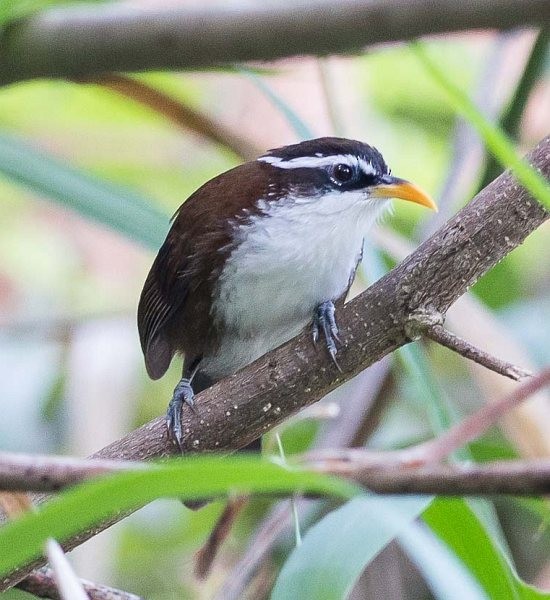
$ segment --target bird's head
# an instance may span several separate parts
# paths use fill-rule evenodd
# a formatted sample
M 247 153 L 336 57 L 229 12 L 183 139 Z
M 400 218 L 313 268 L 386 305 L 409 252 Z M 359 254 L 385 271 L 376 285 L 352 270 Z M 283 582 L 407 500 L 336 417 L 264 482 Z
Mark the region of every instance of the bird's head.
M 396 198 L 413 202 L 437 211 L 434 201 L 416 185 L 392 175 L 380 152 L 375 148 L 359 141 L 332 137 L 323 137 L 271 150 L 259 158 L 258 162 L 262 163 L 271 169 L 271 191 L 267 200 L 289 201 L 299 205 L 315 205 L 317 210 L 331 214 L 353 207 L 378 213 L 388 204 L 389 199 Z

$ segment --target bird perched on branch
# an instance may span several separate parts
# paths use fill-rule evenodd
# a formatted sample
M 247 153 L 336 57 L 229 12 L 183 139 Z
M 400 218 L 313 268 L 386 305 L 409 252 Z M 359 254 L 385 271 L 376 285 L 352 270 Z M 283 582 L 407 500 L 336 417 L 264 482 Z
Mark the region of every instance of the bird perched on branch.
M 204 184 L 176 212 L 172 226 L 151 268 L 141 295 L 138 311 L 138 327 L 148 375 L 154 379 L 163 377 L 175 353 L 185 356 L 182 378 L 176 387 L 167 412 L 168 431 L 180 447 L 183 439 L 180 416 L 183 403 L 194 406 L 194 395 L 224 377 L 230 375 L 298 334 L 304 327 L 311 325 L 314 342 L 320 337 L 336 365 L 338 333 L 335 317 L 335 305 L 344 300 L 361 257 L 363 240 L 373 222 L 388 206 L 390 198 L 400 198 L 434 209 L 435 203 L 415 185 L 392 175 L 381 154 L 373 147 L 359 141 L 327 137 L 274 149 L 257 159 L 225 172 Z

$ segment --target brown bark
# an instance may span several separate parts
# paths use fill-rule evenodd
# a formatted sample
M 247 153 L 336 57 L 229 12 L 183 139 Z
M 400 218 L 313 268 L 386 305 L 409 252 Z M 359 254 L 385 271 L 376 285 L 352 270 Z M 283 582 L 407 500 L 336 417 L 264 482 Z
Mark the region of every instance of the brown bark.
M 52 600 L 64 600 L 60 595 L 51 568 L 44 567 L 33 572 L 17 585 L 18 588 L 40 598 L 48 598 Z M 86 580 L 81 580 L 82 585 L 91 600 L 143 600 L 143 598 L 128 592 L 90 582 Z
M 408 40 L 424 35 L 484 28 L 505 29 L 530 25 L 542 27 L 550 23 L 550 4 L 545 0 L 470 0 L 462 2 L 423 0 L 341 0 L 311 0 L 285 4 L 284 10 L 278 2 L 241 3 L 234 2 L 227 6 L 155 7 L 144 10 L 121 4 L 59 8 L 42 11 L 12 25 L 0 39 L 0 84 L 40 77 L 77 77 L 117 71 L 139 71 L 187 69 L 254 60 L 267 60 L 305 54 L 324 55 L 332 53 L 355 52 L 368 45 L 382 42 Z
M 535 496 L 550 493 L 550 460 L 546 459 L 537 460 L 513 460 L 488 463 L 461 465 L 430 465 L 423 467 L 393 470 L 386 467 L 365 468 L 352 462 L 342 461 L 327 462 L 317 468 L 319 472 L 341 475 L 359 483 L 371 491 L 381 494 L 434 494 L 448 496 L 512 494 L 516 495 Z

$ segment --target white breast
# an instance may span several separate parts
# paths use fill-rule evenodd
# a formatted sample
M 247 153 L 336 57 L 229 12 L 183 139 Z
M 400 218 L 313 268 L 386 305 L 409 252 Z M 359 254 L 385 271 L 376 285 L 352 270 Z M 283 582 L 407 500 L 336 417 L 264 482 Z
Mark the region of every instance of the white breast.
M 292 198 L 283 204 L 263 202 L 262 214 L 251 218 L 248 223 L 238 226 L 235 232 L 237 244 L 228 259 L 219 280 L 212 317 L 223 323 L 227 332 L 216 355 L 204 358 L 201 367 L 212 377 L 219 378 L 234 372 L 298 334 L 311 320 L 314 310 L 322 301 L 338 299 L 346 290 L 359 258 L 365 233 L 388 202 L 383 200 L 370 200 L 361 192 L 329 192 L 319 199 Z

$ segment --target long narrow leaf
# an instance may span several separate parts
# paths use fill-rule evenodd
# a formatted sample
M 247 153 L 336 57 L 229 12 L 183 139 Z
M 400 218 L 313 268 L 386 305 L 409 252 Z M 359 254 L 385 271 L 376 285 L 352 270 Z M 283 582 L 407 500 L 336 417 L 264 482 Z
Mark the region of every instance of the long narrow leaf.
M 18 566 L 40 555 L 47 539 L 53 537 L 61 541 L 120 512 L 134 509 L 162 496 L 171 496 L 191 500 L 231 493 L 290 493 L 295 491 L 348 498 L 359 492 L 359 488 L 335 478 L 296 470 L 289 470 L 259 458 L 247 457 L 229 457 L 222 460 L 212 457 L 196 457 L 178 460 L 149 469 L 116 474 L 84 484 L 62 494 L 39 509 L 5 525 L 0 531 L 0 574 L 6 574 Z
M 286 119 L 300 140 L 304 140 L 316 137 L 311 129 L 288 104 L 276 93 L 273 90 L 257 73 L 242 66 L 239 71 L 250 80 L 254 83 L 254 84 L 272 103 Z
M 365 566 L 395 537 L 401 536 L 402 543 L 413 560 L 422 571 L 437 597 L 446 600 L 480 600 L 486 598 L 476 581 L 472 579 L 462 564 L 441 544 L 415 523 L 414 519 L 430 504 L 432 498 L 422 497 L 372 497 L 356 498 L 328 515 L 309 530 L 300 546 L 296 547 L 283 567 L 273 590 L 272 600 L 286 600 L 291 597 L 303 600 L 342 600 L 346 598 Z
M 503 166 L 512 170 L 520 183 L 540 202 L 550 209 L 550 185 L 539 173 L 518 156 L 512 143 L 499 127 L 494 125 L 486 119 L 464 92 L 453 83 L 430 56 L 423 44 L 416 42 L 411 44 L 411 46 L 416 55 L 433 78 L 445 92 L 453 109 L 467 119 L 480 135 L 488 149 Z
M 55 201 L 61 205 L 129 237 L 149 248 L 156 249 L 162 242 L 168 229 L 169 219 L 149 201 L 138 193 L 118 185 L 113 184 L 74 168 L 34 148 L 14 137 L 0 134 L 0 172 L 14 182 L 25 186 L 37 193 Z
M 473 509 L 472 500 L 442 498 L 434 501 L 423 514 L 423 519 L 430 527 L 457 555 L 481 584 L 490 598 L 500 598 L 530 600 L 549 600 L 550 594 L 538 590 L 522 581 L 518 576 L 499 547 L 491 537 Z
M 544 71 L 546 66 L 546 59 L 550 42 L 550 29 L 541 29 L 533 46 L 529 57 L 510 103 L 500 118 L 500 126 L 503 132 L 511 138 L 516 139 L 522 116 L 532 92 Z M 479 191 L 484 188 L 500 174 L 499 165 L 493 156 L 489 156 L 479 187 Z

